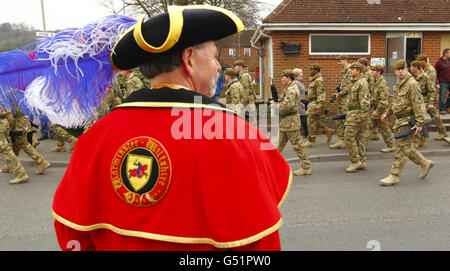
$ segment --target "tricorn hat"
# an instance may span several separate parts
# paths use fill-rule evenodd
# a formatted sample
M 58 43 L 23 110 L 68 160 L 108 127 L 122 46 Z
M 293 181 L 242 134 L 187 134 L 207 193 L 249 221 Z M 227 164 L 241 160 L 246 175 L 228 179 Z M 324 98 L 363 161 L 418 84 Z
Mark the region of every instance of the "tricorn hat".
M 226 9 L 205 5 L 193 5 L 191 6 L 169 6 L 168 12 L 152 17 L 145 21 L 143 18 L 127 30 L 123 35 L 116 43 L 110 55 L 111 60 L 111 64 L 115 70 L 121 70 L 133 68 L 156 59 L 167 55 L 174 51 L 200 44 L 207 41 L 218 40 L 243 30 L 244 28 L 242 21 L 234 14 Z

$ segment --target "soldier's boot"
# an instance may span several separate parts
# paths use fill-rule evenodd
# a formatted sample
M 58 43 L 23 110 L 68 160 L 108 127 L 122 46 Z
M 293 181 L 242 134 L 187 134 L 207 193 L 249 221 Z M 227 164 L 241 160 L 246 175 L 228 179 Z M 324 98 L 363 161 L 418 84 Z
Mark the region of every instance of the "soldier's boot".
M 39 145 L 40 145 L 40 141 L 39 141 L 35 139 L 33 139 L 32 144 L 31 144 L 33 148 L 34 148 Z
M 445 134 L 439 134 L 435 139 L 435 140 L 440 141 L 440 140 L 444 140 L 445 136 L 446 138 L 447 136 L 446 132 Z
M 424 138 L 420 140 L 419 143 L 419 147 L 427 147 L 427 140 L 428 139 Z
M 314 138 L 309 138 L 307 144 L 306 142 L 303 146 L 307 148 L 311 147 L 315 147 L 317 146 L 316 141 L 316 139 Z
M 25 172 L 23 173 L 15 178 L 9 181 L 10 184 L 16 184 L 24 182 L 26 182 L 29 178 L 28 174 Z
M 379 134 L 378 133 L 374 133 L 370 138 L 371 141 L 376 141 L 380 140 Z
M 66 149 L 64 145 L 62 146 L 57 146 L 51 149 L 52 152 L 66 152 Z
M 359 161 L 355 163 L 352 163 L 346 170 L 347 173 L 352 173 L 357 171 L 357 169 L 361 166 L 361 162 Z
M 423 178 L 425 178 L 428 174 L 430 169 L 434 166 L 434 162 L 430 160 L 426 159 L 421 165 L 421 173 L 420 177 Z
M 399 181 L 399 176 L 394 175 L 390 174 L 389 176 L 385 178 L 380 180 L 380 185 L 385 186 L 389 186 L 397 184 Z
M 363 170 L 367 169 L 367 166 L 365 161 L 360 163 L 362 164 L 356 169 L 359 170 Z
M 329 145 L 329 148 L 332 149 L 342 149 L 346 147 L 346 146 L 344 141 L 339 139 L 335 144 Z
M 77 140 L 76 138 L 72 138 L 71 142 L 70 140 L 69 143 L 70 147 L 70 151 L 72 151 L 74 148 L 76 144 Z
M 386 148 L 382 148 L 380 151 L 383 153 L 386 153 L 393 152 L 395 149 L 394 145 L 389 146 L 389 144 Z
M 334 129 L 328 128 L 326 132 L 327 139 L 327 143 L 328 143 L 330 142 L 335 131 Z
M 307 175 L 311 175 L 312 173 L 312 172 L 311 168 L 307 169 L 299 168 L 298 170 L 294 171 L 294 175 L 299 176 Z
M 6 165 L 0 169 L 1 174 L 2 173 L 6 173 L 10 172 L 10 169 L 8 165 Z
M 446 137 L 444 137 L 443 140 L 448 143 L 450 144 L 450 138 Z
M 38 168 L 35 172 L 36 175 L 41 175 L 45 170 L 51 166 L 51 165 L 48 161 L 44 160 L 44 161 L 40 163 Z

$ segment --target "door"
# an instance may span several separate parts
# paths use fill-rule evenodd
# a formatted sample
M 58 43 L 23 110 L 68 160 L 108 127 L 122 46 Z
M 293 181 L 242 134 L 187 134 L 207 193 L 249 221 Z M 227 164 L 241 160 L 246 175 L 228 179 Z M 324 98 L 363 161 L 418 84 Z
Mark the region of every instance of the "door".
M 404 33 L 391 37 L 387 37 L 387 58 L 385 79 L 392 94 L 392 88 L 396 82 L 396 77 L 394 73 L 394 66 L 397 61 L 405 58 L 405 38 Z

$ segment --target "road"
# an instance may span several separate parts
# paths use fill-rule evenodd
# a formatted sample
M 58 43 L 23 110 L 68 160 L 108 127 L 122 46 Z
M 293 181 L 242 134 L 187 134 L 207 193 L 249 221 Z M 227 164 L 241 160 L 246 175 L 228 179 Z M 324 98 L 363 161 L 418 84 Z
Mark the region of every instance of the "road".
M 367 250 L 368 242 L 378 245 L 383 250 L 450 250 L 450 198 L 449 157 L 438 153 L 439 157 L 428 157 L 435 161 L 436 165 L 425 180 L 419 179 L 420 168 L 409 161 L 398 185 L 391 187 L 382 187 L 378 185 L 378 180 L 388 175 L 393 159 L 368 160 L 368 169 L 351 174 L 344 172 L 349 162 L 344 160 L 329 162 L 312 162 L 313 175 L 294 177 L 288 197 L 281 210 L 284 221 L 280 234 L 283 250 Z M 10 174 L 0 173 L 0 250 L 59 250 L 53 228 L 53 220 L 51 216 L 52 197 L 66 169 L 62 163 L 50 168 L 41 176 L 34 175 L 35 166 L 25 163 L 28 173 L 32 177 L 28 183 L 16 185 L 9 185 Z M 66 159 L 70 154 L 47 154 L 55 159 L 60 155 Z M 289 163 L 296 170 L 298 162 Z M 289 154 L 291 150 L 285 150 L 284 155 Z

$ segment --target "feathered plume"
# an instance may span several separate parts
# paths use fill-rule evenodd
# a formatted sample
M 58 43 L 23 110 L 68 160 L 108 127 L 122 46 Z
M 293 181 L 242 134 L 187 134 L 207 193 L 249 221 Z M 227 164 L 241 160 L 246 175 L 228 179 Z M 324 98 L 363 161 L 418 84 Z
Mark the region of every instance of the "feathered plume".
M 0 54 L 0 100 L 9 110 L 11 94 L 15 93 L 17 97 L 22 97 L 18 104 L 29 108 L 20 108 L 26 114 L 40 114 L 47 115 L 53 124 L 59 124 L 66 127 L 75 127 L 84 125 L 93 115 L 95 109 L 106 94 L 107 90 L 113 85 L 115 74 L 110 64 L 109 55 L 115 43 L 127 29 L 135 24 L 136 20 L 125 16 L 111 15 L 81 28 L 68 29 L 58 33 L 55 36 L 40 40 L 26 46 L 24 50 L 14 50 Z M 22 92 L 20 96 L 16 94 Z

